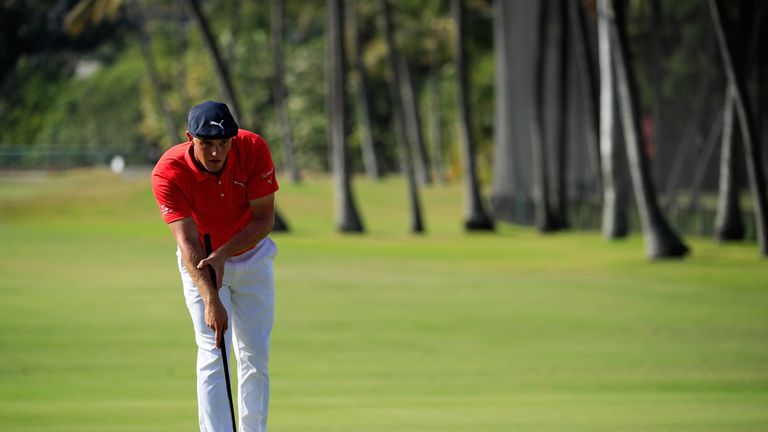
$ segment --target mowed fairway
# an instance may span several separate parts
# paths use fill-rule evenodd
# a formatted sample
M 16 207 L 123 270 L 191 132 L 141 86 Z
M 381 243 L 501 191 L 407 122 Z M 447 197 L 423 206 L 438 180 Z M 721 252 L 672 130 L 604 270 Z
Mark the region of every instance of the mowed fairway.
M 277 204 L 294 232 L 273 236 L 281 250 L 276 262 L 277 304 L 272 353 L 270 431 L 388 432 L 393 431 L 768 431 L 768 260 L 759 258 L 756 245 L 716 246 L 707 239 L 689 239 L 694 255 L 682 262 L 647 262 L 640 237 L 609 244 L 593 232 L 542 236 L 528 229 L 504 225 L 493 235 L 466 235 L 461 231 L 462 195 L 460 185 L 423 190 L 427 235 L 409 235 L 404 183 L 394 178 L 380 183 L 359 180 L 354 186 L 369 234 L 346 236 L 334 233 L 329 179 L 318 179 L 296 186 L 283 181 Z M 174 242 L 160 218 L 150 190 L 147 172 L 121 177 L 99 170 L 0 179 L 0 392 L 0 431 L 197 431 L 194 373 L 195 347 L 176 267 Z

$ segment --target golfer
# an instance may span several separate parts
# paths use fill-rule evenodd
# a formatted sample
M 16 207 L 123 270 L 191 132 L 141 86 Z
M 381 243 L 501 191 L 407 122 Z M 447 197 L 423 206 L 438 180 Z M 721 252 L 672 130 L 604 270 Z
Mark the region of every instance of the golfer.
M 237 362 L 239 423 L 242 431 L 266 431 L 269 393 L 268 357 L 274 306 L 273 260 L 277 252 L 275 244 L 267 236 L 274 225 L 274 193 L 278 188 L 272 160 L 267 144 L 259 135 L 239 128 L 226 105 L 211 100 L 192 107 L 188 117 L 187 142 L 172 147 L 159 160 L 152 173 L 152 187 L 162 215 L 177 243 L 178 265 L 187 306 L 191 315 L 197 347 L 197 387 L 200 430 L 208 432 L 232 431 L 232 425 L 219 342 L 221 334 L 225 334 L 225 347 L 233 347 Z M 206 258 L 202 239 L 207 233 L 211 237 L 212 253 Z M 215 284 L 211 281 L 208 266 L 212 266 L 217 277 Z

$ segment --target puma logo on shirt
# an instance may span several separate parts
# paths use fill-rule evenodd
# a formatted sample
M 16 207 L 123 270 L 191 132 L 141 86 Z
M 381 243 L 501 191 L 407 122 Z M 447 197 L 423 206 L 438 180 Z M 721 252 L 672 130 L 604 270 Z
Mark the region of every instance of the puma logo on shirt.
M 169 207 L 166 205 L 162 205 L 161 208 L 161 213 L 162 215 L 166 215 L 170 213 L 173 213 L 173 209 Z
M 274 171 L 274 167 L 271 167 L 269 171 L 262 175 L 261 178 L 266 180 L 268 182 L 266 183 L 272 184 L 273 182 L 272 178 L 270 177 L 273 173 Z

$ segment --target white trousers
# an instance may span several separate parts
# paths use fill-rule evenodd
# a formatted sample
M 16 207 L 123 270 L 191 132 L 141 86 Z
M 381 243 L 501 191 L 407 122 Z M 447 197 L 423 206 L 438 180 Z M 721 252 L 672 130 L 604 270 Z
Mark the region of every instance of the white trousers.
M 266 238 L 253 249 L 239 256 L 233 257 L 226 261 L 222 289 L 218 292 L 229 317 L 229 328 L 225 334 L 225 341 L 228 351 L 233 347 L 237 364 L 238 389 L 237 406 L 239 430 L 243 432 L 266 432 L 269 395 L 268 355 L 274 314 L 274 291 L 273 262 L 278 250 L 271 239 Z M 197 288 L 194 284 L 179 256 L 178 260 L 185 298 L 193 323 L 197 348 L 197 388 L 200 432 L 229 432 L 233 430 L 229 408 L 221 352 L 215 345 L 215 333 L 205 323 L 205 305 Z

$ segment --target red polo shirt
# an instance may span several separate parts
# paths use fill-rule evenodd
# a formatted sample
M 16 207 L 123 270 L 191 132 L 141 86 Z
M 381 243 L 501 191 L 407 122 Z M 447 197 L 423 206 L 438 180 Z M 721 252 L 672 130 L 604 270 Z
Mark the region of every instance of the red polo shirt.
M 197 226 L 201 242 L 205 233 L 210 233 L 214 251 L 248 225 L 252 215 L 249 201 L 269 195 L 278 189 L 273 163 L 267 144 L 259 135 L 240 129 L 232 141 L 225 165 L 217 176 L 201 170 L 194 161 L 192 142 L 181 143 L 168 150 L 160 159 L 153 170 L 151 178 L 154 193 L 163 219 L 167 224 L 191 216 Z

